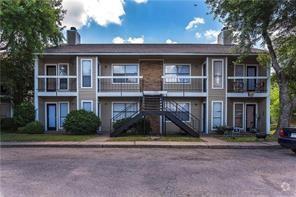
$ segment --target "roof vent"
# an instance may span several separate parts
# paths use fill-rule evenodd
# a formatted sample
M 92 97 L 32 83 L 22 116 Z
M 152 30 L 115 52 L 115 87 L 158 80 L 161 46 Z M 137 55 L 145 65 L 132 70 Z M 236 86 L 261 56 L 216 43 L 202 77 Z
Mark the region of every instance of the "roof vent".
M 70 30 L 67 30 L 67 41 L 68 45 L 73 45 L 80 44 L 80 35 L 75 27 L 71 27 Z
M 218 44 L 227 45 L 229 45 L 233 44 L 233 35 L 231 30 L 227 27 L 223 27 L 220 33 L 219 33 L 217 41 L 218 41 Z

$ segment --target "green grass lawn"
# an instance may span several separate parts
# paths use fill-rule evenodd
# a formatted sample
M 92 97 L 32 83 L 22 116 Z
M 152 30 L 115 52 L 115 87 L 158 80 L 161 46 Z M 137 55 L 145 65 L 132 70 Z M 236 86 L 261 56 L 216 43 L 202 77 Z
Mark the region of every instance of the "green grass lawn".
M 267 140 L 259 139 L 258 139 L 254 136 L 243 136 L 233 137 L 235 138 L 231 137 L 221 137 L 219 138 L 228 142 L 261 142 L 263 141 L 268 142 L 277 141 L 277 136 L 275 135 L 271 135 L 273 136 L 269 136 L 265 139 Z
M 3 142 L 13 142 L 32 141 L 83 141 L 96 137 L 96 135 L 73 135 L 53 134 L 27 134 L 13 133 L 9 133 L 1 132 L 0 135 L 0 141 Z
M 154 136 L 136 135 L 129 135 L 131 136 L 126 136 L 110 138 L 108 141 L 171 141 L 188 142 L 201 142 L 204 141 L 200 139 L 200 138 L 188 136 L 182 135 L 176 135 L 158 136 Z

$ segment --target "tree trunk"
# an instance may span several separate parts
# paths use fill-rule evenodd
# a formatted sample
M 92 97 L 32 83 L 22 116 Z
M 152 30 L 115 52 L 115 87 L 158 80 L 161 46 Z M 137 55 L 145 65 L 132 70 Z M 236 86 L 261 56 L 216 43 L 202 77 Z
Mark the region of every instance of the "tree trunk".
M 278 76 L 279 89 L 280 103 L 280 107 L 279 124 L 279 128 L 289 127 L 289 120 L 292 108 L 292 103 L 289 97 L 288 88 L 288 81 L 283 74 L 281 74 L 279 75 Z

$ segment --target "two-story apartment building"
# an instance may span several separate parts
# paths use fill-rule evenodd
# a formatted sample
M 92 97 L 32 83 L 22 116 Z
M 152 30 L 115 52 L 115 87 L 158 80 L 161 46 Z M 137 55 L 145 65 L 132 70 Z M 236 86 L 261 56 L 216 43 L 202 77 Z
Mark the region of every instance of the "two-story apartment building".
M 216 127 L 224 125 L 237 128 L 244 132 L 255 128 L 262 132 L 270 132 L 270 99 L 269 94 L 270 88 L 269 67 L 259 64 L 256 60 L 257 54 L 263 50 L 253 49 L 243 63 L 236 64 L 235 60 L 241 55 L 234 52 L 233 47 L 225 37 L 223 30 L 219 36 L 219 44 L 80 44 L 80 35 L 74 27 L 67 31 L 68 43 L 57 47 L 48 48 L 43 53 L 38 55 L 35 61 L 35 96 L 34 101 L 36 108 L 36 119 L 43 123 L 46 131 L 53 130 L 62 131 L 65 117 L 71 110 L 82 109 L 92 111 L 98 115 L 102 122 L 100 130 L 109 134 L 113 129 L 111 123 L 123 118 L 135 118 L 140 112 L 144 112 L 140 116 L 147 116 L 151 123 L 153 132 L 157 134 L 177 132 L 190 128 L 197 132 L 209 133 L 215 131 Z

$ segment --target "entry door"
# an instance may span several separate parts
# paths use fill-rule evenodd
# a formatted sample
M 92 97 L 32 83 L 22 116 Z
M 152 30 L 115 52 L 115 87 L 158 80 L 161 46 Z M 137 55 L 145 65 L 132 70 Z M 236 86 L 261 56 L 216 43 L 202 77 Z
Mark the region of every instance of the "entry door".
M 255 77 L 257 74 L 257 69 L 256 71 L 257 67 L 255 66 L 247 66 L 247 76 L 250 77 Z M 248 79 L 247 82 L 247 90 L 250 91 L 255 91 L 256 85 L 256 79 Z
M 253 128 L 256 128 L 256 105 L 254 104 L 247 104 L 246 107 L 246 130 L 249 131 Z
M 56 91 L 56 85 L 57 83 L 56 78 L 47 78 L 46 87 L 47 87 L 47 91 Z M 56 76 L 56 66 L 54 65 L 47 65 L 46 71 L 46 75 L 49 76 Z
M 56 111 L 56 104 L 47 104 L 47 130 L 56 130 L 57 126 Z

